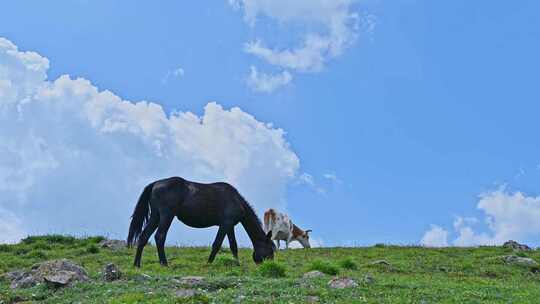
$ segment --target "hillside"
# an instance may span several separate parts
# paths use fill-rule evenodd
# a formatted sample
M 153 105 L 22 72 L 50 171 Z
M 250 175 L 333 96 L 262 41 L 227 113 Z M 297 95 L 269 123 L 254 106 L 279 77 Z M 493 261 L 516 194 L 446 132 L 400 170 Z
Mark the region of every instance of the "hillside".
M 148 246 L 145 250 L 142 269 L 138 270 L 131 266 L 135 250 L 123 249 L 116 251 L 99 247 L 100 237 L 80 239 L 60 236 L 29 237 L 17 245 L 0 245 L 0 274 L 19 269 L 28 269 L 33 265 L 43 261 L 66 258 L 85 268 L 91 280 L 71 287 L 54 289 L 44 283 L 30 288 L 12 289 L 5 277 L 0 284 L 0 303 L 245 303 L 304 303 L 311 301 L 322 303 L 540 303 L 540 275 L 537 268 L 505 262 L 502 257 L 510 255 L 532 258 L 540 262 L 540 251 L 519 252 L 499 247 L 429 249 L 419 247 L 377 246 L 365 248 L 324 248 L 278 251 L 275 262 L 257 266 L 251 261 L 251 249 L 240 249 L 241 266 L 236 266 L 226 249 L 222 251 L 213 265 L 205 264 L 210 248 L 184 248 L 170 247 L 166 249 L 171 267 L 164 268 L 159 265 L 154 246 Z M 308 279 L 302 276 L 313 268 L 329 273 L 338 272 L 338 276 L 353 278 L 358 284 L 356 288 L 332 289 L 327 285 L 333 276 L 329 275 Z M 190 298 L 178 298 L 175 293 L 181 288 L 183 276 L 201 276 L 206 279 L 197 287 L 200 294 Z M 115 263 L 122 271 L 122 279 L 112 282 L 103 281 L 101 271 L 107 263 Z

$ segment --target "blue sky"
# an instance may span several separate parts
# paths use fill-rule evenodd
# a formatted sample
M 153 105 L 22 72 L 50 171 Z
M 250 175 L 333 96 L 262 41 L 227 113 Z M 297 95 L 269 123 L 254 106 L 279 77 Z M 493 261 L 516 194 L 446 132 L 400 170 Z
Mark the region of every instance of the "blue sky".
M 146 100 L 162 105 L 164 112 L 191 112 L 201 117 L 208 102 L 216 102 L 226 110 L 236 107 L 260 121 L 284 130 L 288 148 L 278 149 L 294 152 L 300 162 L 292 177 L 277 182 L 279 203 L 303 227 L 313 229 L 313 238 L 325 245 L 366 245 L 377 243 L 444 245 L 469 245 L 499 243 L 507 237 L 540 246 L 540 228 L 531 216 L 540 214 L 540 150 L 537 119 L 540 108 L 537 81 L 540 64 L 540 21 L 535 17 L 540 5 L 537 1 L 504 2 L 500 1 L 338 1 L 326 8 L 327 1 L 299 1 L 293 5 L 283 0 L 265 6 L 266 1 L 218 1 L 207 3 L 168 1 L 85 1 L 57 1 L 53 2 L 15 1 L 3 3 L 0 12 L 0 34 L 23 51 L 34 51 L 51 62 L 46 76 L 51 82 L 65 74 L 90 80 L 99 90 L 108 90 L 128 101 Z M 323 59 L 303 68 L 288 61 L 276 64 L 277 50 L 299 50 L 310 34 L 330 44 L 330 48 L 314 52 Z M 107 227 L 39 226 L 24 230 L 28 218 L 10 201 L 1 206 L 26 233 L 51 231 L 106 232 Z M 258 90 L 249 80 L 252 67 L 285 83 L 267 91 Z M 241 189 L 274 187 L 271 169 L 268 178 L 258 184 L 241 181 L 249 179 L 239 175 Z M 248 43 L 257 41 L 273 53 L 266 57 L 248 49 Z M 77 181 L 78 177 L 57 171 L 40 175 Z M 31 190 L 30 200 L 54 197 L 45 190 Z M 124 198 L 125 214 L 129 215 L 137 193 Z M 133 189 L 142 189 L 145 180 L 134 181 Z M 17 132 L 5 133 L 4 140 L 14 140 Z M 76 203 L 65 215 L 78 214 Z M 327 18 L 338 18 L 336 31 Z M 259 191 L 250 197 L 256 198 L 269 196 Z M 120 227 L 110 234 L 122 236 Z M 42 201 L 40 208 L 53 208 Z M 100 145 L 100 141 L 80 145 Z M 265 160 L 275 156 L 260 154 Z M 147 175 L 160 176 L 160 170 Z

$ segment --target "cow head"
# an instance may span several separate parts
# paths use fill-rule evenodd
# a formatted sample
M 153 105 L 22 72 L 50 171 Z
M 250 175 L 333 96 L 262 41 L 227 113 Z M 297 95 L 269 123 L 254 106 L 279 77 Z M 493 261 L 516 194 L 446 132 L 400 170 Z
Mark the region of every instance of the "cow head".
M 311 248 L 311 246 L 309 240 L 309 233 L 313 230 L 307 230 L 301 234 L 297 236 L 296 235 L 296 240 L 297 240 L 301 243 L 304 248 Z

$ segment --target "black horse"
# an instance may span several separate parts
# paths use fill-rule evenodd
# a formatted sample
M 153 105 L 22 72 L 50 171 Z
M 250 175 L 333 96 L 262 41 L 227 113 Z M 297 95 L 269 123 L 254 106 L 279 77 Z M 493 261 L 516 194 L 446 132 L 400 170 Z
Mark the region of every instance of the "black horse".
M 167 232 L 175 216 L 186 225 L 197 228 L 205 228 L 213 226 L 220 226 L 207 262 L 212 263 L 223 242 L 225 235 L 228 237 L 231 251 L 234 257 L 238 262 L 238 251 L 235 237 L 234 226 L 241 222 L 254 246 L 253 259 L 257 265 L 266 259 L 273 259 L 275 246 L 270 238 L 270 234 L 265 234 L 260 221 L 253 209 L 234 187 L 226 183 L 203 184 L 189 181 L 179 177 L 172 177 L 151 183 L 145 187 L 134 210 L 129 230 L 127 241 L 129 247 L 137 242 L 137 250 L 133 266 L 140 267 L 142 251 L 148 240 L 157 228 L 155 240 L 161 265 L 168 266 L 164 248 Z

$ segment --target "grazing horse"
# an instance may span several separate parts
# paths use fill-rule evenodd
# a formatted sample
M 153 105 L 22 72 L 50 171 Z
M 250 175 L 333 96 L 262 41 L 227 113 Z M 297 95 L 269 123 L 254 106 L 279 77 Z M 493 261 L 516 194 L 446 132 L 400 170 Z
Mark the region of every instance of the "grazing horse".
M 226 183 L 203 184 L 189 181 L 179 177 L 173 177 L 153 182 L 145 187 L 139 199 L 132 216 L 127 242 L 129 247 L 137 242 L 137 250 L 133 266 L 140 267 L 142 251 L 148 240 L 157 228 L 155 240 L 161 266 L 168 266 L 164 248 L 167 232 L 175 216 L 186 225 L 196 228 L 205 228 L 213 226 L 220 226 L 217 235 L 212 245 L 212 250 L 207 262 L 212 263 L 223 242 L 225 236 L 227 235 L 233 256 L 238 262 L 238 252 L 234 229 L 235 224 L 241 223 L 246 231 L 253 245 L 254 251 L 252 256 L 255 263 L 259 264 L 266 259 L 273 259 L 275 246 L 270 238 L 270 234 L 265 234 L 260 221 L 253 209 L 234 187 Z

